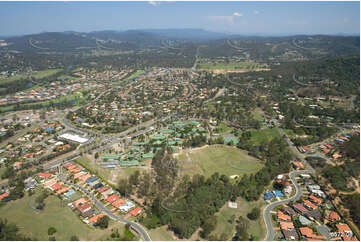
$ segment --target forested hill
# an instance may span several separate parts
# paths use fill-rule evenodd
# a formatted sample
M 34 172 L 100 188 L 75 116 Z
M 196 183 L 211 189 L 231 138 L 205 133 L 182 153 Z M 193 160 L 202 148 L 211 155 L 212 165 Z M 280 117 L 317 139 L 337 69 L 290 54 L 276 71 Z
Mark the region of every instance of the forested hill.
M 273 58 L 283 53 L 296 51 L 306 57 L 311 58 L 334 55 L 335 56 L 359 54 L 360 36 L 332 36 L 320 35 L 308 36 L 304 35 L 279 37 L 270 37 L 229 35 L 222 33 L 212 32 L 200 29 L 145 29 L 143 30 L 111 31 L 96 31 L 85 33 L 72 31 L 60 32 L 51 32 L 4 38 L 5 44 L 0 47 L 0 51 L 6 50 L 47 54 L 56 52 L 77 53 L 88 53 L 96 49 L 107 50 L 129 51 L 150 48 L 182 48 L 181 44 L 192 42 L 208 46 L 202 50 L 203 56 L 213 56 L 216 50 L 218 55 L 239 55 L 239 48 L 249 51 L 250 57 L 254 59 L 264 59 Z

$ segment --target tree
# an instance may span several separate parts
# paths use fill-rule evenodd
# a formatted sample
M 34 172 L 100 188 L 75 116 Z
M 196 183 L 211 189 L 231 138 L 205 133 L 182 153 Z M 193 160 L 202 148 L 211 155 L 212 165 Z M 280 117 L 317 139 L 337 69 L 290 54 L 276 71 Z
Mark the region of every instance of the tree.
M 215 229 L 217 221 L 216 217 L 212 216 L 214 217 L 210 217 L 205 220 L 201 227 L 202 229 L 201 233 L 200 234 L 202 238 L 205 238 Z
M 105 216 L 102 217 L 97 220 L 97 223 L 101 229 L 106 229 L 108 227 L 109 221 L 109 217 L 105 215 Z
M 79 239 L 76 235 L 72 235 L 74 236 L 71 236 L 70 241 L 79 241 Z
M 52 235 L 57 232 L 56 228 L 52 226 L 48 228 L 48 234 L 49 236 Z
M 139 183 L 140 172 L 141 171 L 137 170 L 129 177 L 129 181 L 130 185 L 135 186 Z
M 253 208 L 251 212 L 247 214 L 247 217 L 251 220 L 255 220 L 259 218 L 260 214 L 260 208 L 256 207 L 257 208 Z
M 118 189 L 119 193 L 123 196 L 125 196 L 129 194 L 131 190 L 131 187 L 127 179 L 120 179 L 118 185 Z

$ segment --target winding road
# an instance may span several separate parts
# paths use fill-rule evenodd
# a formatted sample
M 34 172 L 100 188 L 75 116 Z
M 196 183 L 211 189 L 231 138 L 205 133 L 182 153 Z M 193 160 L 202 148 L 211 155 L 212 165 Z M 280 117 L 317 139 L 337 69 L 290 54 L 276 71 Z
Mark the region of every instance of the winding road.
M 296 192 L 296 194 L 290 198 L 279 201 L 274 202 L 266 206 L 263 212 L 263 215 L 266 226 L 267 231 L 266 236 L 264 240 L 268 241 L 272 241 L 274 239 L 275 233 L 272 223 L 271 216 L 270 212 L 275 208 L 280 205 L 289 203 L 289 202 L 298 200 L 302 195 L 302 190 L 300 186 L 297 182 L 295 178 L 296 175 L 303 174 L 314 174 L 315 170 L 311 167 L 305 159 L 304 155 L 299 152 L 292 142 L 286 135 L 280 127 L 278 121 L 276 121 L 276 126 L 280 133 L 283 138 L 287 143 L 292 152 L 305 164 L 306 164 L 307 169 L 300 171 L 291 171 L 289 174 L 290 179 L 295 188 Z
M 293 171 L 289 173 L 289 176 L 293 185 L 294 185 L 296 190 L 296 194 L 290 198 L 283 200 L 274 202 L 270 204 L 265 207 L 263 215 L 266 226 L 267 231 L 266 236 L 264 240 L 269 241 L 273 241 L 275 235 L 275 231 L 274 231 L 271 219 L 271 215 L 270 212 L 275 208 L 280 205 L 289 203 L 289 202 L 298 200 L 302 195 L 302 190 L 300 186 L 297 182 L 295 178 L 296 175 L 303 174 L 309 174 L 314 172 L 311 170 L 303 170 L 301 171 Z

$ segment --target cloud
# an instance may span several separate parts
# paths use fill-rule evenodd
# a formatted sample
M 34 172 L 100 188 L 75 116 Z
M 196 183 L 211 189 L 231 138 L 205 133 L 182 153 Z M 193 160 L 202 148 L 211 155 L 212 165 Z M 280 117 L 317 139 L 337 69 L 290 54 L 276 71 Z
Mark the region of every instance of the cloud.
M 226 22 L 230 24 L 233 24 L 234 22 L 234 16 L 209 16 L 208 18 L 213 21 L 217 21 Z
M 261 13 L 259 12 L 261 11 L 255 10 L 254 9 L 253 14 L 257 15 Z
M 208 16 L 208 19 L 213 20 L 211 21 L 225 22 L 229 24 L 233 24 L 235 23 L 235 19 L 239 17 L 242 17 L 243 15 L 244 14 L 239 12 L 235 12 L 231 15 L 224 15 L 212 16 Z
M 240 17 L 244 16 L 243 15 L 243 13 L 235 12 L 234 11 L 233 16 Z
M 147 2 L 153 6 L 158 6 L 160 3 L 161 2 L 153 1 L 149 1 Z

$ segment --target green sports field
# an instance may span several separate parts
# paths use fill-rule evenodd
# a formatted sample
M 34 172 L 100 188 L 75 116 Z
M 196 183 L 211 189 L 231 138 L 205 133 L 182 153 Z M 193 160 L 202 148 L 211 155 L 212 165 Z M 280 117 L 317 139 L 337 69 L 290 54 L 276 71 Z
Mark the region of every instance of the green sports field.
M 178 157 L 179 166 L 183 168 L 182 173 L 190 175 L 201 174 L 208 177 L 217 172 L 228 176 L 235 175 L 240 175 L 252 173 L 255 173 L 263 167 L 263 162 L 254 157 L 248 155 L 246 151 L 238 149 L 239 148 L 223 145 L 213 145 L 201 149 L 197 149 L 185 151 L 182 151 Z

